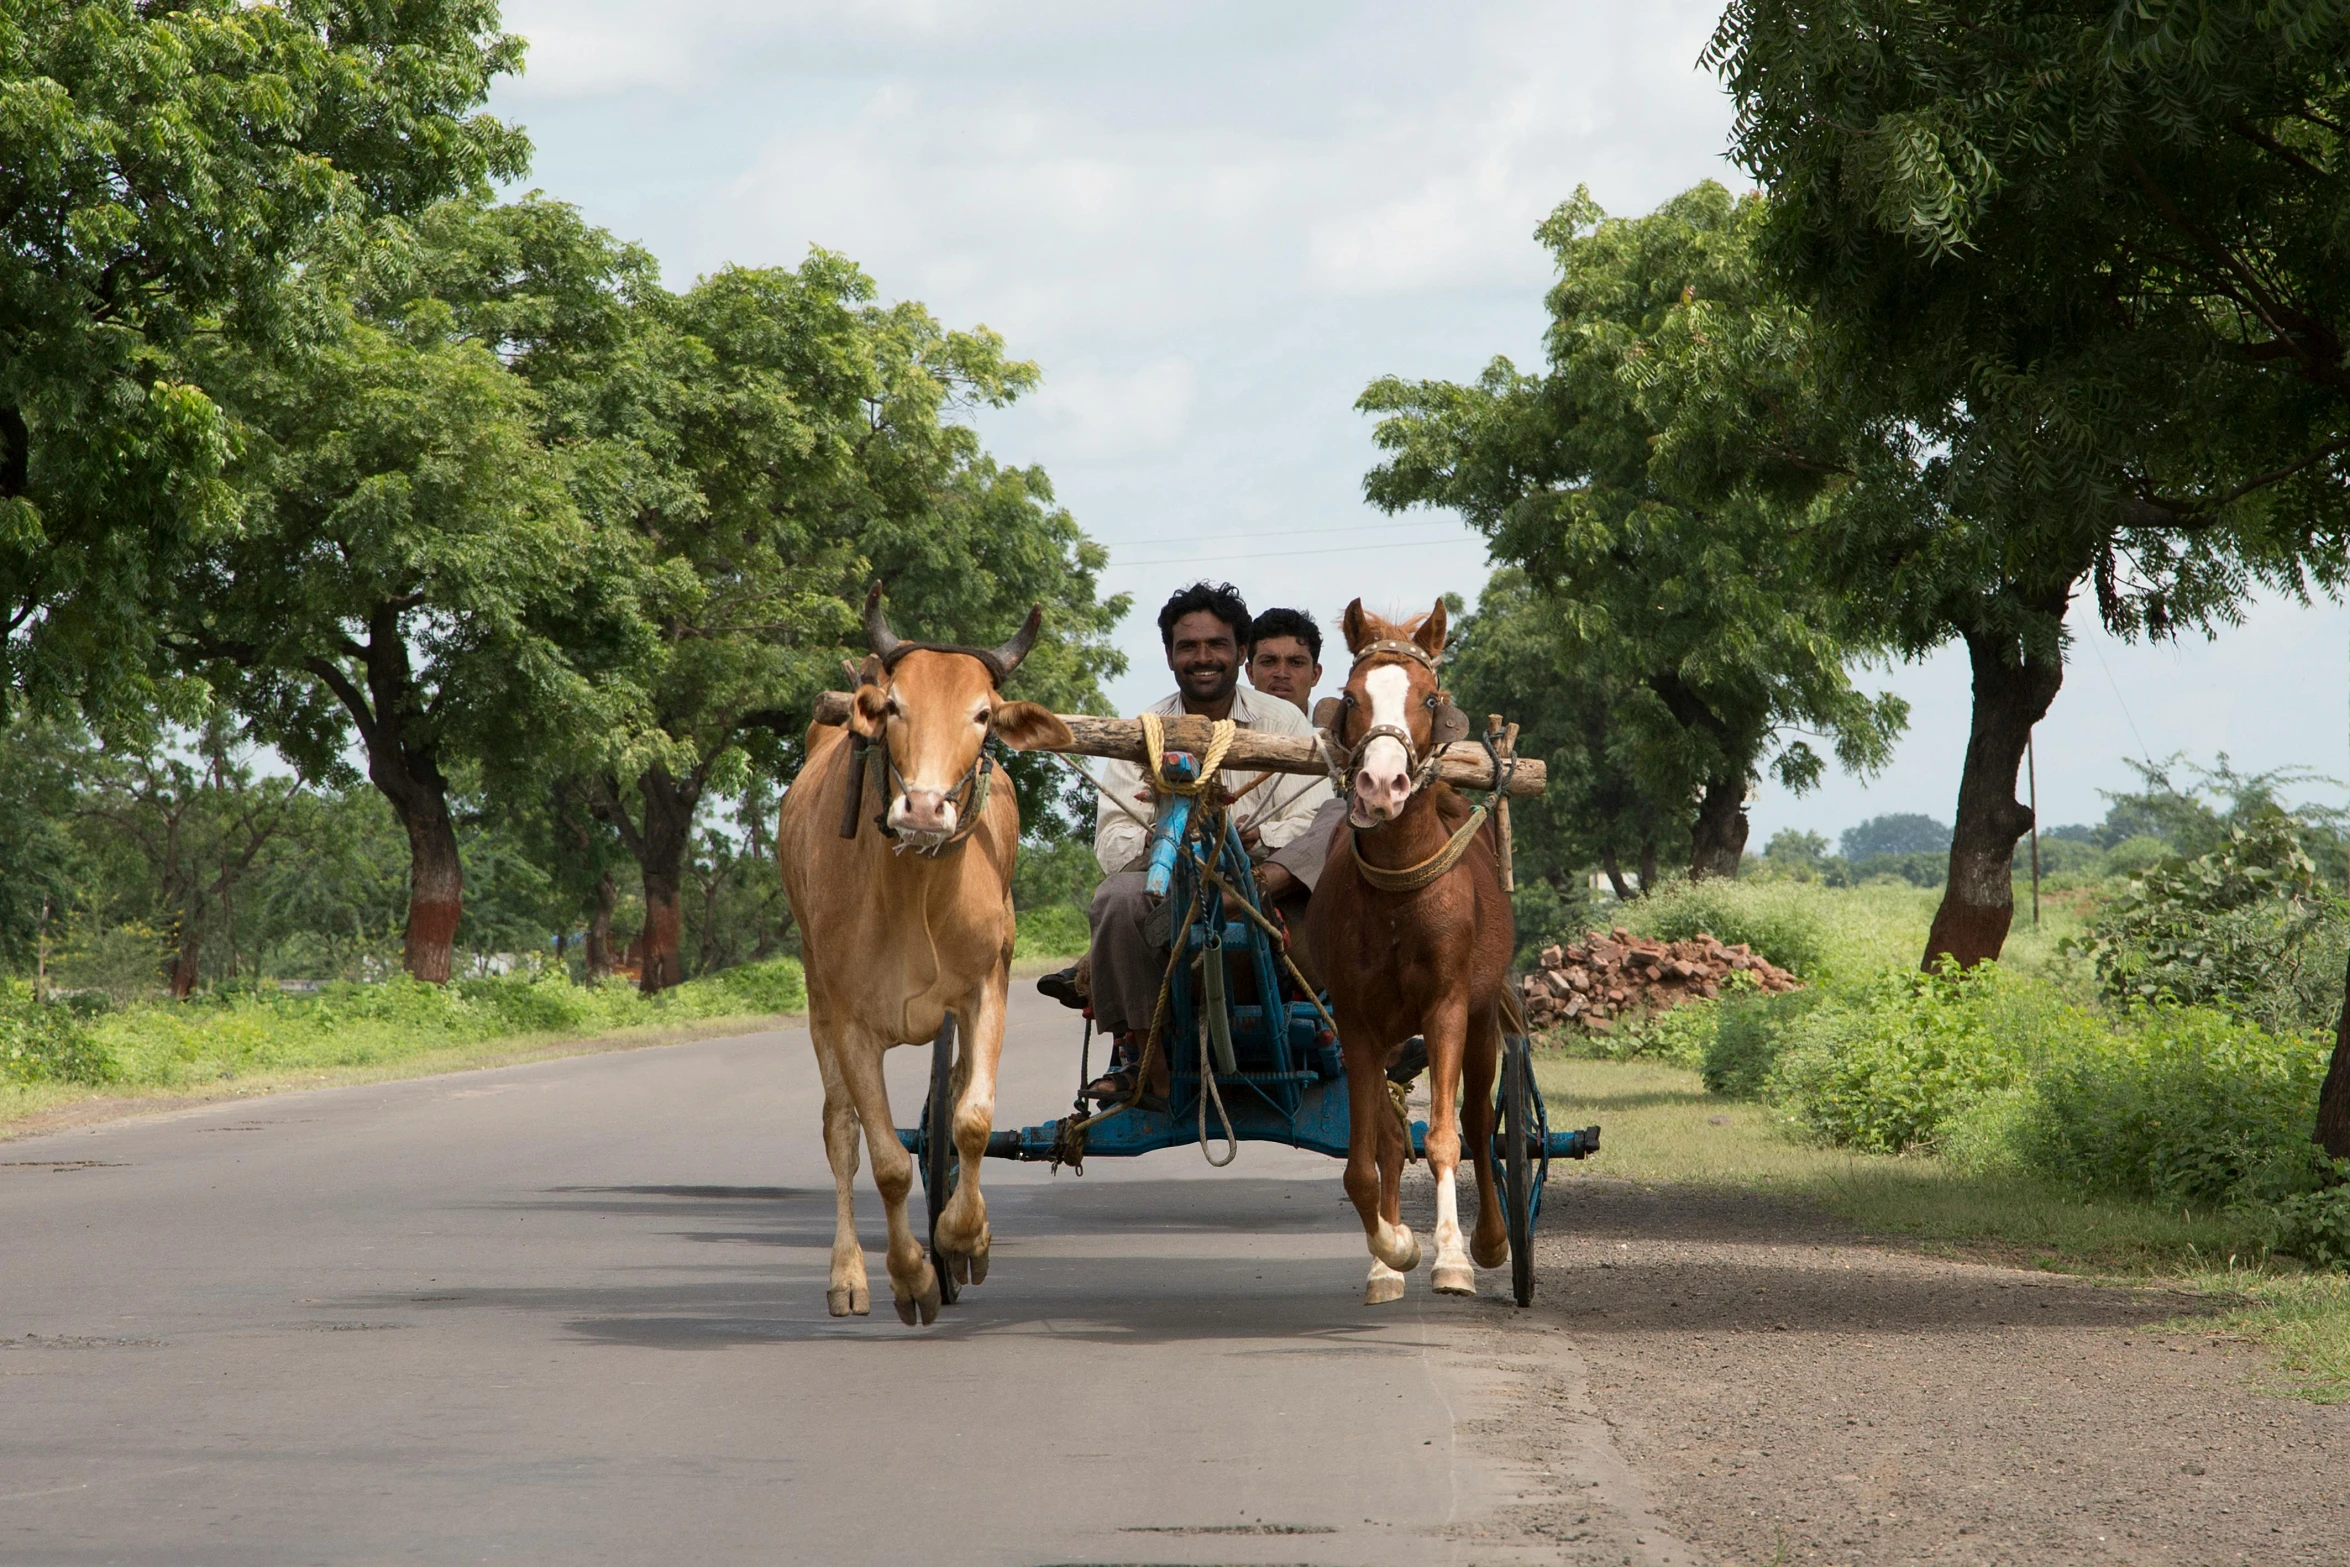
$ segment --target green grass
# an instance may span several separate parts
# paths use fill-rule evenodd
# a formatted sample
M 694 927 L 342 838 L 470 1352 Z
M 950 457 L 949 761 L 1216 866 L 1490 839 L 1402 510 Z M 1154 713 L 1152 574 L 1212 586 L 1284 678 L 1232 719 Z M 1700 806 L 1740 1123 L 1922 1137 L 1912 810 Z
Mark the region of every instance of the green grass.
M 74 1049 L 47 1053 L 73 1070 L 46 1070 L 30 1055 L 0 1079 L 0 1136 L 14 1123 L 71 1113 L 77 1104 L 207 1097 L 419 1075 L 563 1053 L 586 1044 L 639 1044 L 736 1028 L 805 1008 L 805 986 L 796 960 L 785 959 L 700 978 L 648 999 L 627 985 L 577 986 L 558 976 L 470 981 L 437 988 L 399 979 L 379 985 L 337 985 L 311 997 L 255 990 L 171 1004 L 137 1004 L 71 1022 Z M 34 1016 L 63 1021 L 63 1008 L 34 1008 L 27 995 L 6 996 L 7 1023 Z
M 2350 1278 L 2336 1273 L 2278 1277 L 2232 1269 L 2198 1281 L 2211 1291 L 2232 1293 L 2240 1302 L 2216 1320 L 2193 1323 L 2198 1328 L 2218 1327 L 2264 1345 L 2278 1373 L 2270 1389 L 2320 1404 L 2350 1403 Z
M 1016 917 L 1016 958 L 1074 958 L 1085 954 L 1089 941 L 1088 921 L 1085 912 L 1065 903 L 1052 903 L 1020 911 Z

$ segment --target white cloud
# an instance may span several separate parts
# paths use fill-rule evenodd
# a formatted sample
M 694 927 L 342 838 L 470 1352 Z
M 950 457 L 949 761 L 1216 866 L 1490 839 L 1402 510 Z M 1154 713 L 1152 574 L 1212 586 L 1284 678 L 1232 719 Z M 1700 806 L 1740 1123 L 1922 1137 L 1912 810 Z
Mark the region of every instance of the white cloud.
M 1062 447 L 1078 459 L 1097 461 L 1176 449 L 1184 439 L 1197 389 L 1196 371 L 1189 360 L 1174 356 L 1121 373 L 1080 366 L 1048 374 L 1032 405 L 1039 415 L 1062 431 Z

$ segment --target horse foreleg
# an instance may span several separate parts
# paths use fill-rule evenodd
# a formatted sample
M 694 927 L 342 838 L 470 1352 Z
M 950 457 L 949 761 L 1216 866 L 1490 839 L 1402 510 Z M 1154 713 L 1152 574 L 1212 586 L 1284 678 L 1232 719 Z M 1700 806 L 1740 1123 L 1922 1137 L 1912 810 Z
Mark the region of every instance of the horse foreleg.
M 975 1001 L 960 1013 L 961 1045 L 953 1078 L 954 1104 L 952 1132 L 959 1159 L 959 1180 L 939 1219 L 934 1242 L 958 1282 L 973 1284 L 984 1282 L 988 1271 L 991 1239 L 981 1187 L 981 1166 L 991 1131 L 997 1070 L 1005 1023 L 1009 971 L 1000 965 L 986 978 Z
M 1495 1126 L 1494 1087 L 1500 1056 L 1500 1026 L 1498 1016 L 1491 1013 L 1471 1024 L 1464 1057 L 1464 1101 L 1461 1113 L 1464 1140 L 1477 1178 L 1478 1213 L 1468 1250 L 1478 1267 L 1497 1268 L 1509 1262 L 1509 1243 L 1498 1176 L 1493 1159 L 1493 1137 Z
M 864 1130 L 876 1186 L 883 1200 L 888 1231 L 887 1260 L 894 1303 L 903 1323 L 933 1323 L 939 1310 L 941 1291 L 925 1245 L 908 1219 L 907 1200 L 914 1178 L 913 1159 L 898 1139 L 889 1106 L 882 1059 L 886 1041 L 860 1033 L 839 1043 L 837 1061 Z
M 1425 1151 L 1436 1186 L 1435 1261 L 1432 1269 L 1431 1286 L 1441 1294 L 1475 1295 L 1475 1276 L 1459 1224 L 1456 1178 L 1462 1143 L 1458 1097 L 1465 1042 L 1465 1008 L 1455 1003 L 1433 1011 L 1424 1020 L 1431 1075 L 1431 1110 Z
M 827 1309 L 831 1316 L 864 1315 L 870 1311 L 870 1293 L 863 1251 L 855 1230 L 853 1182 L 859 1167 L 859 1127 L 857 1112 L 835 1061 L 835 1051 L 824 1030 L 811 1027 L 824 1088 L 823 1129 L 826 1154 L 836 1184 L 836 1230 L 832 1248 L 827 1296 Z
M 1374 1264 L 1366 1289 L 1365 1304 L 1378 1304 L 1401 1295 L 1400 1276 L 1418 1266 L 1420 1244 L 1407 1227 L 1389 1216 L 1397 1212 L 1395 1193 L 1400 1177 L 1400 1159 L 1383 1159 L 1394 1119 L 1387 1093 L 1381 1052 L 1350 1047 L 1345 1056 L 1351 1130 L 1343 1184 L 1363 1223 Z M 1392 1179 L 1383 1167 L 1392 1162 L 1396 1174 Z
M 1380 1212 L 1383 1219 L 1396 1230 L 1408 1235 L 1400 1220 L 1400 1189 L 1402 1172 L 1409 1155 L 1408 1131 L 1392 1109 L 1393 1099 L 1383 1092 L 1377 1152 L 1380 1187 Z M 1402 1297 L 1406 1275 L 1374 1256 L 1366 1285 L 1365 1304 L 1376 1304 Z M 1417 1244 L 1415 1240 L 1413 1261 L 1417 1262 Z

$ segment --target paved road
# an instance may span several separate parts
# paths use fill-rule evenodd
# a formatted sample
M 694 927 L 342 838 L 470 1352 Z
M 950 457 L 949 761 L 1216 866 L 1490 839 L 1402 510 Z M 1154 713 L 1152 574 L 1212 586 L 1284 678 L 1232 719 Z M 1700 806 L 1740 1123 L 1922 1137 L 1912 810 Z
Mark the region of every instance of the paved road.
M 1623 1559 L 1676 1560 L 1600 1437 L 1542 1469 L 1505 1462 L 1516 1368 L 1557 1374 L 1567 1341 L 1499 1304 L 1434 1300 L 1420 1274 L 1407 1301 L 1372 1314 L 1358 1304 L 1366 1257 L 1330 1160 L 1253 1144 L 1221 1174 L 1186 1150 L 1053 1178 L 1041 1168 L 989 1165 L 994 1272 L 929 1330 L 824 1314 L 832 1199 L 817 1129 L 820 1089 L 803 1033 L 789 1031 L 423 1080 L 246 1101 L 0 1145 L 0 1563 L 548 1563 L 1495 1563 L 1563 1559 L 1507 1522 L 1530 1504 L 1598 1503 L 1653 1542 Z M 1056 1114 L 1075 1075 L 1069 1016 L 1030 997 L 1018 1005 L 1001 1108 L 1006 1122 Z M 924 1051 L 894 1052 L 891 1087 L 903 1121 L 919 1106 Z M 879 1207 L 865 1177 L 862 1214 L 879 1293 Z

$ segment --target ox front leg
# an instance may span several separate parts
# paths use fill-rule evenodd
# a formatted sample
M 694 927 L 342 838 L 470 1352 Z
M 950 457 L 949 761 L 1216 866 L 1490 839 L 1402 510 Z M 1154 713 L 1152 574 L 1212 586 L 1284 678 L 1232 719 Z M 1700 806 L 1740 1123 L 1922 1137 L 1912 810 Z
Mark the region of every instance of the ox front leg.
M 828 1313 L 833 1316 L 866 1315 L 870 1310 L 870 1293 L 864 1255 L 854 1227 L 854 1179 L 858 1171 L 860 1130 L 856 1108 L 837 1065 L 835 1046 L 829 1041 L 830 1030 L 812 1028 L 824 1088 L 823 1129 L 827 1158 L 836 1183 L 836 1230 L 832 1250 L 827 1299 Z
M 942 1294 L 925 1245 L 908 1219 L 907 1200 L 915 1178 L 912 1156 L 898 1140 L 883 1075 L 883 1055 L 890 1042 L 875 1036 L 858 1035 L 843 1041 L 838 1053 L 840 1069 L 860 1120 L 872 1161 L 875 1182 L 883 1201 L 888 1232 L 887 1261 L 895 1307 L 902 1322 L 929 1324 L 936 1320 Z
M 1475 1274 L 1458 1217 L 1457 1171 L 1462 1144 L 1459 1094 L 1465 1042 L 1466 1008 L 1456 1003 L 1434 1012 L 1426 1019 L 1431 1078 L 1431 1110 L 1425 1151 L 1436 1186 L 1435 1260 L 1430 1278 L 1437 1293 L 1473 1296 L 1476 1292 Z
M 959 1159 L 957 1187 L 941 1213 L 934 1244 L 959 1283 L 980 1284 L 987 1278 L 991 1238 L 981 1186 L 982 1161 L 992 1129 L 995 1087 L 1006 1016 L 1009 967 L 998 965 L 983 984 L 974 1002 L 961 1010 L 961 1047 L 954 1076 L 955 1104 L 951 1127 Z
M 1343 1184 L 1363 1223 L 1373 1264 L 1365 1292 L 1365 1305 L 1377 1305 L 1401 1297 L 1403 1276 L 1416 1268 L 1420 1255 L 1419 1241 L 1396 1219 L 1401 1158 L 1390 1146 L 1399 1141 L 1387 1092 L 1382 1051 L 1349 1044 L 1344 1056 L 1349 1098 L 1350 1136 Z M 1341 1036 L 1350 1040 L 1357 1036 L 1351 1030 Z

